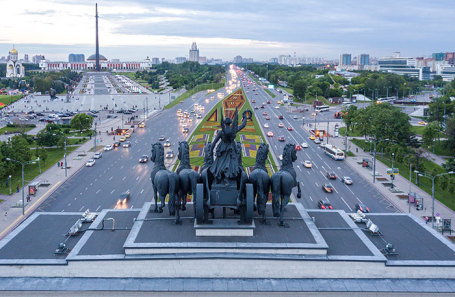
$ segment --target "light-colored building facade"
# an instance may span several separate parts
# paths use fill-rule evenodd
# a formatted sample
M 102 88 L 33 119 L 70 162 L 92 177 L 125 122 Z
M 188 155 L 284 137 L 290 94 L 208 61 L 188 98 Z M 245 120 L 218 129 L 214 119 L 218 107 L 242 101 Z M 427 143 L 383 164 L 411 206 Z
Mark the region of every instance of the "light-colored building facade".
M 193 42 L 189 51 L 189 61 L 194 62 L 199 62 L 199 49 L 197 47 L 196 42 Z
M 8 62 L 7 60 L 6 69 L 6 77 L 11 78 L 20 78 L 25 76 L 25 70 L 22 64 L 18 59 L 18 52 L 14 47 L 9 53 Z
M 360 54 L 358 57 L 357 61 L 358 67 L 359 65 L 358 69 L 364 69 L 366 65 L 367 66 L 370 65 L 370 58 L 369 54 Z
M 400 75 L 407 75 L 411 77 L 415 77 L 421 80 L 430 80 L 430 67 L 424 66 L 418 67 L 417 58 L 401 57 L 396 54 L 394 56 L 386 58 L 382 58 L 378 60 L 379 70 L 382 71 L 393 73 Z
M 351 64 L 351 54 L 347 54 L 345 53 L 340 55 L 339 66 L 350 66 Z

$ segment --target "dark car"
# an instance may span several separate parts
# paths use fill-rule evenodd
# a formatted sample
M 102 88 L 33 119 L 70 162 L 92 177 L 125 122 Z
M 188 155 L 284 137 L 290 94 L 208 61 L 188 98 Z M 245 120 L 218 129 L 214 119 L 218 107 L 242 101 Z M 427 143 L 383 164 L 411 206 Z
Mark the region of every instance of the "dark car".
M 130 191 L 128 190 L 120 194 L 119 198 L 117 202 L 117 204 L 126 204 L 128 201 L 130 197 Z
M 319 200 L 318 203 L 318 207 L 321 209 L 331 209 L 329 210 L 333 209 L 333 208 L 332 204 L 328 201 Z
M 159 137 L 159 141 L 164 141 L 166 139 L 164 135 L 163 135 Z
M 189 133 L 189 128 L 185 127 L 185 129 L 184 127 L 182 132 L 186 134 Z
M 280 120 L 284 119 L 283 115 L 279 115 L 278 117 Z
M 326 183 L 322 185 L 322 189 L 326 192 L 328 193 L 332 193 L 334 191 L 333 187 L 330 183 Z
M 330 179 L 336 179 L 337 178 L 335 172 L 327 172 L 327 177 Z
M 38 116 L 45 116 L 43 113 L 39 112 L 35 114 Z
M 370 210 L 365 204 L 361 203 L 357 203 L 355 206 L 355 210 L 357 211 L 359 210 L 364 213 L 369 213 L 370 211 Z
M 264 109 L 265 107 L 265 105 L 261 105 L 260 109 L 261 108 Z
M 120 142 L 114 142 L 113 145 L 113 147 L 119 147 L 120 146 Z
M 148 159 L 148 156 L 146 155 L 142 155 L 139 159 L 139 163 L 147 163 Z
M 283 136 L 279 136 L 278 139 L 280 142 L 284 142 L 285 141 L 285 137 Z

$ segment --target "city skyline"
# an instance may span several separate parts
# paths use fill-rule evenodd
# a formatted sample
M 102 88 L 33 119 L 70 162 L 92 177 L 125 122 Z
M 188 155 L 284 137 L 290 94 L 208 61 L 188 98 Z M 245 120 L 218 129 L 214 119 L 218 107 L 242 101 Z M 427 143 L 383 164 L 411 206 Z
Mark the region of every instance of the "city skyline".
M 390 56 L 392 52 L 399 51 L 405 56 L 429 56 L 432 52 L 451 51 L 455 48 L 454 41 L 446 37 L 452 32 L 455 26 L 450 20 L 451 8 L 445 5 L 448 1 L 437 1 L 430 7 L 419 6 L 422 1 L 383 2 L 381 6 L 374 4 L 366 4 L 356 0 L 347 3 L 307 1 L 303 4 L 292 1 L 282 1 L 278 3 L 257 5 L 256 1 L 225 1 L 214 3 L 187 3 L 183 1 L 159 1 L 152 5 L 142 1 L 99 1 L 100 25 L 100 52 L 109 59 L 119 58 L 124 61 L 133 60 L 143 60 L 147 56 L 171 58 L 186 56 L 192 42 L 197 42 L 201 56 L 231 60 L 238 55 L 252 57 L 256 60 L 265 60 L 285 54 L 309 57 L 322 57 L 336 60 L 340 53 L 345 52 L 356 55 L 364 52 L 373 57 Z M 82 53 L 88 56 L 95 52 L 94 42 L 95 36 L 94 7 L 95 1 L 80 1 L 76 3 L 49 0 L 38 3 L 26 0 L 4 4 L 11 13 L 0 19 L 0 24 L 4 29 L 0 43 L 1 55 L 5 55 L 15 44 L 21 53 L 44 54 L 51 60 L 66 60 L 69 53 Z

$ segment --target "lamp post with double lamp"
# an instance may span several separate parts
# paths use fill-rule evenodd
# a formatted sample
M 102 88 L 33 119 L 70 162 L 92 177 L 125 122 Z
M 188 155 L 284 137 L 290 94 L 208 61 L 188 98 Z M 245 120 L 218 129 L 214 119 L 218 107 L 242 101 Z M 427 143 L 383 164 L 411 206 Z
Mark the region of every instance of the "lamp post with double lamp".
M 428 173 L 422 173 L 417 171 L 416 173 L 420 176 L 422 177 L 426 177 L 432 180 L 432 226 L 434 229 L 434 223 L 435 205 L 435 189 L 434 187 L 435 179 L 440 176 L 452 174 L 455 174 L 454 170 L 446 173 L 441 173 L 436 175 L 432 175 Z
M 22 167 L 22 215 L 26 214 L 25 213 L 25 197 L 24 188 L 25 190 L 24 181 L 24 169 L 25 165 L 31 164 L 35 164 L 38 160 L 39 162 L 39 158 L 35 160 L 31 161 L 23 162 L 9 158 L 6 158 L 7 161 L 10 161 L 20 163 Z

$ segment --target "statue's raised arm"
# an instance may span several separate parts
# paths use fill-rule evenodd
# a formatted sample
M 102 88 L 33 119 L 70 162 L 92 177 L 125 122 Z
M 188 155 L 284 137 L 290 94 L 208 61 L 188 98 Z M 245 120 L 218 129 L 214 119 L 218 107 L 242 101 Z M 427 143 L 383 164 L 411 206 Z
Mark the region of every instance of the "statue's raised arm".
M 252 112 L 248 109 L 244 111 L 242 115 L 242 121 L 241 125 L 237 125 L 238 121 L 238 114 L 236 109 L 234 120 L 234 126 L 236 130 L 236 133 L 242 130 L 246 125 L 248 120 L 252 118 Z

